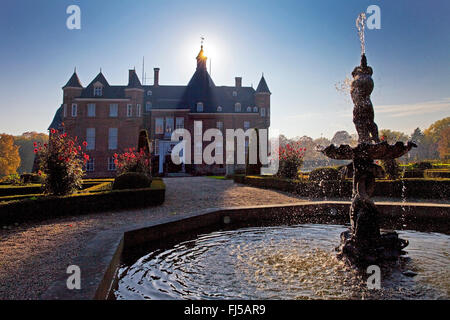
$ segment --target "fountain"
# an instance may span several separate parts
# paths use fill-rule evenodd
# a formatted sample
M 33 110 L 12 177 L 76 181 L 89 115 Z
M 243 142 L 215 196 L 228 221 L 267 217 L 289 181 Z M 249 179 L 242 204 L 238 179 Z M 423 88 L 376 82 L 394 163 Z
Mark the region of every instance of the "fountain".
M 341 233 L 341 244 L 338 249 L 340 257 L 346 257 L 354 264 L 372 264 L 388 259 L 394 259 L 402 254 L 402 249 L 408 245 L 408 241 L 399 238 L 397 232 L 392 232 L 381 234 L 378 218 L 379 214 L 375 205 L 371 199 L 375 186 L 375 178 L 383 176 L 383 169 L 373 162 L 377 159 L 391 161 L 404 155 L 412 148 L 417 146 L 412 142 L 408 142 L 405 146 L 404 142 L 398 142 L 392 145 L 380 140 L 378 134 L 378 128 L 374 120 L 374 111 L 370 96 L 375 85 L 372 78 L 373 70 L 367 63 L 365 52 L 365 39 L 364 34 L 365 14 L 360 14 L 356 21 L 361 44 L 361 61 L 359 66 L 355 67 L 352 73 L 352 79 L 350 91 L 352 100 L 354 104 L 353 119 L 358 135 L 358 145 L 353 148 L 348 145 L 340 145 L 339 147 L 332 145 L 320 150 L 325 155 L 333 159 L 353 161 L 353 168 L 347 174 L 353 178 L 353 187 L 352 204 L 350 210 L 351 230 Z
M 98 287 L 96 297 L 104 299 L 289 299 L 448 299 L 450 284 L 448 275 L 450 230 L 448 226 L 449 206 L 445 205 L 382 204 L 377 207 L 371 199 L 375 185 L 375 179 L 383 174 L 382 168 L 374 163 L 376 159 L 391 161 L 405 154 L 414 146 L 413 142 L 389 144 L 379 139 L 370 96 L 373 90 L 372 69 L 367 63 L 364 40 L 364 15 L 357 19 L 361 42 L 361 63 L 352 72 L 351 95 L 354 105 L 353 119 L 359 137 L 357 147 L 344 145 L 321 148 L 321 152 L 334 159 L 354 161 L 347 173 L 353 180 L 353 194 L 350 209 L 347 203 L 333 201 L 284 205 L 208 209 L 181 217 L 173 217 L 162 223 L 125 232 L 111 262 L 102 284 Z M 367 287 L 365 265 L 379 264 L 382 274 L 382 288 L 375 290 Z M 381 233 L 380 228 L 398 229 L 402 238 L 395 232 Z M 340 235 L 341 240 L 337 257 L 334 250 Z M 409 257 L 400 257 L 408 244 Z M 351 227 L 343 226 L 348 220 L 349 209 Z M 402 219 L 393 219 L 393 214 L 402 215 Z M 382 263 L 393 260 L 397 263 Z

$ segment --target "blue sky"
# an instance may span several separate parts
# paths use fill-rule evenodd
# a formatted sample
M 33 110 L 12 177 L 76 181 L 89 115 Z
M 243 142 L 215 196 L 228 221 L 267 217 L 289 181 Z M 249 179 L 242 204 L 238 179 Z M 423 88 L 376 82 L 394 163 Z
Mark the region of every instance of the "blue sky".
M 358 0 L 336 1 L 212 1 L 102 1 L 50 0 L 46 1 L 2 0 L 0 7 L 0 87 L 1 103 L 0 132 L 19 134 L 25 131 L 45 131 L 62 100 L 62 87 L 70 77 L 76 65 L 81 82 L 86 86 L 101 69 L 110 84 L 126 84 L 128 69 L 135 67 L 140 77 L 143 57 L 145 55 L 147 76 L 151 78 L 153 67 L 160 67 L 160 83 L 185 85 L 195 70 L 195 57 L 199 49 L 201 35 L 205 36 L 205 52 L 212 60 L 212 77 L 217 85 L 234 85 L 234 76 L 243 76 L 243 85 L 257 85 L 263 71 L 272 94 L 272 128 L 290 137 L 308 135 L 316 138 L 321 136 L 330 137 L 338 130 L 355 132 L 352 120 L 352 106 L 350 96 L 336 90 L 335 85 L 347 77 L 359 62 L 360 49 L 355 24 L 356 16 L 373 3 L 381 7 L 381 29 L 366 31 L 366 51 L 369 63 L 374 69 L 375 88 L 372 97 L 375 108 L 376 121 L 379 127 L 410 132 L 416 127 L 424 129 L 437 120 L 450 115 L 450 0 L 419 1 L 372 1 Z M 75 3 L 81 7 L 81 30 L 68 30 L 66 26 L 66 7 Z

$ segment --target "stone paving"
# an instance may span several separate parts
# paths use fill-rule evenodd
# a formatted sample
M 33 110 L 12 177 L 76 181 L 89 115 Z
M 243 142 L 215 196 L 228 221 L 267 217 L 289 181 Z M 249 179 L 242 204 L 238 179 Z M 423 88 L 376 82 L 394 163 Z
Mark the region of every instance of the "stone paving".
M 162 220 L 168 217 L 188 215 L 207 208 L 230 207 L 275 204 L 291 203 L 303 200 L 292 195 L 276 191 L 260 189 L 237 184 L 230 180 L 222 180 L 204 177 L 188 177 L 186 178 L 170 178 L 164 179 L 167 187 L 166 192 L 166 200 L 163 205 L 139 210 L 112 212 L 50 220 L 36 224 L 24 224 L 0 231 L 0 299 L 39 299 L 55 281 L 65 274 L 66 269 L 86 246 L 93 237 L 112 229 L 125 229 L 131 225 L 147 224 L 153 221 Z

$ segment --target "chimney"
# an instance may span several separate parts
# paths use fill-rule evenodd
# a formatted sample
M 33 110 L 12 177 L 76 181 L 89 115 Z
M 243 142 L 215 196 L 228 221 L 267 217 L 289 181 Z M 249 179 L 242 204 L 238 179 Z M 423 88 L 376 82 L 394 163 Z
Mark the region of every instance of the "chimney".
M 239 88 L 242 87 L 242 77 L 235 77 L 235 87 Z
M 159 74 L 160 68 L 154 68 L 154 86 L 159 86 Z

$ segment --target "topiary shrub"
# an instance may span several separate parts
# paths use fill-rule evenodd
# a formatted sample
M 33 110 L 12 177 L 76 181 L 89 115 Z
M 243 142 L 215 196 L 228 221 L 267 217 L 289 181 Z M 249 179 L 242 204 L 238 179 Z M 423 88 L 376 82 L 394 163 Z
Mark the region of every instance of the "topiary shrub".
M 122 174 L 121 174 L 115 178 L 113 185 L 113 190 L 136 189 L 144 188 L 148 188 L 151 186 L 152 180 L 148 175 L 142 173 L 134 172 L 127 172 Z
M 337 168 L 329 167 L 325 167 L 323 168 L 317 168 L 311 171 L 308 179 L 311 181 L 321 181 L 326 180 L 324 181 L 333 180 L 339 180 L 341 179 L 341 175 L 338 169 Z

